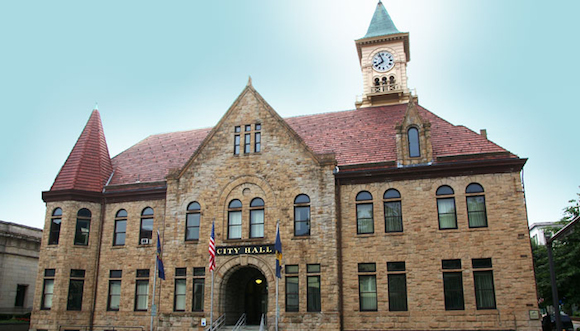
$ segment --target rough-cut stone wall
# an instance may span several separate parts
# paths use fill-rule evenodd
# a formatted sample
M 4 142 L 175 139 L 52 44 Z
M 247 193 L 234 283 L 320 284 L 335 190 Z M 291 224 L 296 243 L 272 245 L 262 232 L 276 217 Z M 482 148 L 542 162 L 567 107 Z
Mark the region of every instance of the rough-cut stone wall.
M 518 173 L 495 174 L 385 182 L 381 183 L 347 185 L 341 186 L 343 261 L 345 330 L 372 329 L 410 329 L 414 330 L 433 329 L 498 329 L 537 330 L 540 322 L 529 319 L 529 310 L 537 310 L 534 273 L 523 194 Z M 472 262 L 473 258 L 492 258 L 497 309 L 476 310 Z M 462 265 L 465 310 L 445 311 L 441 259 L 461 259 Z M 408 312 L 389 312 L 387 273 L 387 262 L 405 261 L 406 265 Z M 378 310 L 374 312 L 360 312 L 359 304 L 358 263 L 376 263 Z M 468 228 L 465 187 L 474 182 L 481 184 L 485 191 L 488 227 L 482 228 Z M 458 228 L 449 230 L 439 230 L 436 196 L 435 192 L 440 185 L 448 185 L 454 188 Z M 383 194 L 388 188 L 395 188 L 401 193 L 402 201 L 403 233 L 385 233 Z M 357 234 L 355 200 L 357 193 L 363 190 L 369 191 L 373 196 L 375 234 Z

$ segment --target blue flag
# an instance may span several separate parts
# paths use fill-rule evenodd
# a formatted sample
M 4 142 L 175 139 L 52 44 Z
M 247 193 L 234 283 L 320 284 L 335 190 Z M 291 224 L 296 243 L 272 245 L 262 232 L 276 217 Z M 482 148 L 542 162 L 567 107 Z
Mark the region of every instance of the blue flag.
M 280 238 L 279 225 L 277 227 L 277 231 L 275 245 L 276 265 L 276 276 L 277 278 L 281 278 L 282 260 L 282 246 Z
M 165 280 L 165 276 L 163 262 L 161 257 L 162 251 L 160 240 L 159 231 L 157 231 L 157 249 L 156 258 L 158 273 L 158 277 L 164 280 Z

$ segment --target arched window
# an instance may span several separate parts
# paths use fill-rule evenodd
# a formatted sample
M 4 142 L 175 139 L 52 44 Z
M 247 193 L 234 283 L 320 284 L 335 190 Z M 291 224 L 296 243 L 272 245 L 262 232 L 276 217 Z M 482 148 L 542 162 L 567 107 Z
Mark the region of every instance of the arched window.
M 387 77 L 382 77 L 382 85 L 387 85 Z
M 250 204 L 250 238 L 264 238 L 264 201 L 260 198 L 254 198 Z
M 295 198 L 294 203 L 294 236 L 306 236 L 310 235 L 310 200 L 308 196 L 309 195 L 301 194 Z
M 117 212 L 115 219 L 115 225 L 113 243 L 114 246 L 120 246 L 125 245 L 127 219 L 128 215 L 126 210 L 122 209 Z
M 403 228 L 401 206 L 401 196 L 398 190 L 390 188 L 386 191 L 383 196 L 384 202 L 385 224 L 385 230 L 388 234 L 388 232 L 403 232 Z
M 418 129 L 414 127 L 412 127 L 408 129 L 408 134 L 409 156 L 411 157 L 420 157 L 420 153 L 419 134 Z
M 488 227 L 487 221 L 485 201 L 484 190 L 480 184 L 476 183 L 470 183 L 466 188 L 466 197 L 469 228 Z
M 436 192 L 437 198 L 438 217 L 439 223 L 439 229 L 457 229 L 457 222 L 455 202 L 454 193 L 453 189 L 450 186 L 444 185 L 438 188 Z
M 200 217 L 201 205 L 197 202 L 191 202 L 187 207 L 186 219 L 186 223 L 185 240 L 188 241 L 195 240 L 199 240 Z
M 76 230 L 75 232 L 74 245 L 80 245 L 87 246 L 89 242 L 89 234 L 90 230 L 91 214 L 90 210 L 83 208 L 78 211 L 77 216 Z
M 242 204 L 239 200 L 235 199 L 230 202 L 228 208 L 228 239 L 241 239 L 242 227 Z
M 357 226 L 357 234 L 365 234 L 374 233 L 373 207 L 372 199 L 372 195 L 367 191 L 362 191 L 357 194 L 356 198 Z
M 62 219 L 62 209 L 60 208 L 55 208 L 52 214 L 50 228 L 48 243 L 48 245 L 58 245 L 61 225 Z
M 139 243 L 141 245 L 147 245 L 152 243 L 153 232 L 154 224 L 154 211 L 151 207 L 147 207 L 142 210 L 141 216 L 140 230 Z

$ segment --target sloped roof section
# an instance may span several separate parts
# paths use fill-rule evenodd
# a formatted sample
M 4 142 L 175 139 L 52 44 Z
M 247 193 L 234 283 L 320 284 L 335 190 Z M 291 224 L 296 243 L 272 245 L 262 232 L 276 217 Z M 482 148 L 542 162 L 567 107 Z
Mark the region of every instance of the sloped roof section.
M 95 109 L 92 113 L 85 127 L 55 180 L 50 191 L 69 190 L 77 190 L 95 192 L 101 192 L 104 186 L 112 173 L 113 169 L 105 137 L 99 112 Z
M 401 33 L 394 24 L 390 16 L 381 1 L 379 1 L 372 19 L 366 34 L 362 39 L 374 37 L 383 36 Z
M 288 118 L 283 120 L 298 134 L 312 151 L 317 154 L 335 153 L 338 166 L 349 166 L 396 161 L 396 125 L 402 121 L 407 104 L 362 108 L 360 109 Z M 145 139 L 113 158 L 114 174 L 110 184 L 119 185 L 163 181 L 171 169 L 183 167 L 190 157 L 194 153 L 212 129 L 211 128 L 155 135 Z M 418 110 L 421 117 L 431 122 L 431 135 L 434 159 L 457 156 L 480 159 L 505 158 L 519 158 L 501 147 L 463 126 L 456 126 L 444 120 L 419 105 Z M 264 141 L 264 153 L 268 143 Z

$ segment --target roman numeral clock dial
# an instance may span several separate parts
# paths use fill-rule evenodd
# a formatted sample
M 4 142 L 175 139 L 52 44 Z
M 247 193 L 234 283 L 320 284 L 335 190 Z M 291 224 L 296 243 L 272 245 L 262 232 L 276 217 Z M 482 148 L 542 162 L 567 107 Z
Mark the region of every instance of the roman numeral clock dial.
M 394 58 L 392 54 L 388 52 L 384 51 L 378 53 L 374 56 L 372 61 L 374 70 L 378 71 L 379 72 L 385 72 L 390 70 L 394 65 Z

